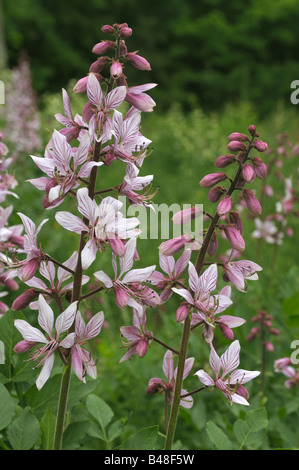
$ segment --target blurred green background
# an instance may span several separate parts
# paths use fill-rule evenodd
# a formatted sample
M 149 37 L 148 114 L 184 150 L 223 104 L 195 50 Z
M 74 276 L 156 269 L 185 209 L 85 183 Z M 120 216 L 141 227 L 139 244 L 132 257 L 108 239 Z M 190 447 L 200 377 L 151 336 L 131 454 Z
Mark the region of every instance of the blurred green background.
M 153 152 L 143 165 L 141 175 L 154 174 L 154 188 L 160 187 L 155 203 L 198 203 L 214 210 L 214 206 L 207 203 L 207 191 L 197 184 L 205 174 L 215 171 L 214 162 L 219 155 L 226 153 L 227 137 L 233 131 L 246 133 L 249 124 L 255 124 L 263 139 L 277 152 L 277 134 L 287 131 L 292 146 L 299 142 L 299 107 L 290 103 L 291 82 L 299 78 L 299 9 L 297 0 L 254 0 L 243 2 L 232 0 L 136 1 L 111 0 L 67 1 L 2 0 L 1 63 L 3 74 L 0 79 L 9 80 L 10 71 L 17 63 L 21 53 L 25 51 L 30 61 L 34 89 L 38 95 L 43 145 L 47 144 L 54 129 L 60 127 L 54 117 L 55 113 L 62 112 L 61 88 L 66 88 L 70 94 L 73 112 L 81 113 L 87 97 L 71 92 L 74 83 L 86 74 L 95 57 L 91 52 L 93 45 L 106 37 L 100 31 L 101 25 L 125 22 L 133 29 L 133 36 L 126 41 L 130 52 L 136 50 L 150 61 L 152 70 L 146 73 L 127 67 L 129 86 L 153 81 L 159 85 L 149 93 L 158 102 L 154 112 L 142 116 L 142 133 L 152 141 Z M 258 282 L 250 282 L 247 294 L 233 290 L 233 305 L 228 313 L 246 318 L 247 324 L 235 330 L 235 338 L 240 340 L 242 367 L 253 370 L 261 367 L 260 342 L 246 343 L 246 337 L 252 325 L 250 319 L 262 307 L 274 316 L 273 326 L 281 329 L 281 335 L 272 339 L 276 349 L 267 355 L 267 375 L 264 401 L 270 421 L 267 435 L 260 445 L 265 449 L 298 445 L 297 424 L 298 402 L 295 390 L 286 390 L 283 385 L 284 377 L 273 374 L 273 360 L 291 353 L 290 342 L 299 337 L 298 306 L 299 284 L 298 219 L 294 218 L 289 222 L 294 231 L 293 238 L 285 238 L 279 250 L 275 271 L 271 269 L 274 247 L 264 244 L 259 261 L 264 269 Z M 153 343 L 146 357 L 117 365 L 124 352 L 120 347 L 119 327 L 131 323 L 131 311 L 116 309 L 112 295 L 104 295 L 93 302 L 87 302 L 84 308 L 95 312 L 103 308 L 108 324 L 101 334 L 100 342 L 92 345 L 92 351 L 99 356 L 99 380 L 95 383 L 88 379 L 88 387 L 100 395 L 113 409 L 117 418 L 127 423 L 127 435 L 145 426 L 159 423 L 163 432 L 163 397 L 145 395 L 148 380 L 153 376 L 162 377 L 162 347 Z M 46 216 L 50 219 L 38 237 L 46 252 L 63 262 L 77 248 L 78 238 L 75 234 L 61 230 L 54 218 L 55 210 L 43 211 L 41 203 L 43 194 L 25 181 L 42 175 L 27 154 L 21 154 L 14 168 L 20 199 L 14 202 L 15 211 L 9 222 L 20 223 L 16 212 L 23 212 L 39 224 Z M 207 422 L 212 420 L 231 437 L 235 419 L 245 417 L 244 407 L 227 407 L 225 399 L 216 392 L 200 394 L 192 411 L 182 410 L 177 436 L 179 449 L 213 448 L 205 430 Z M 179 346 L 181 327 L 175 323 L 175 313 L 179 300 L 173 296 L 167 307 L 148 311 L 148 326 L 155 334 L 175 347 Z M 73 429 L 78 433 L 76 445 L 65 442 L 65 448 L 99 448 L 99 441 L 78 431 L 87 421 L 83 400 L 72 408 Z M 30 405 L 39 418 L 44 414 L 45 406 L 33 383 L 36 373 L 28 366 L 20 387 L 26 395 L 23 403 Z M 126 167 L 120 162 L 114 162 L 111 167 L 101 167 L 98 180 L 99 190 L 121 182 Z M 208 350 L 199 330 L 191 338 L 189 354 L 196 357 L 194 370 L 208 366 Z M 138 245 L 141 260 L 135 267 L 157 264 L 157 248 L 161 240 L 141 240 Z M 250 238 L 255 224 L 247 216 L 244 221 L 246 245 L 244 258 L 257 261 L 257 243 Z M 270 181 L 275 194 L 265 202 L 264 214 L 275 211 L 275 202 L 284 196 L 284 183 L 273 175 Z M 298 183 L 298 156 L 292 157 L 290 147 L 282 169 L 284 177 L 292 177 L 294 188 Z M 42 397 L 51 395 L 51 402 L 45 400 L 54 413 L 57 402 L 57 383 L 55 375 L 45 387 Z M 102 269 L 112 276 L 111 257 L 108 251 L 96 261 L 90 271 Z M 259 408 L 259 380 L 249 385 L 252 409 Z M 230 344 L 219 334 L 216 341 L 221 352 Z M 191 376 L 185 387 L 190 390 L 198 387 L 198 380 Z M 60 205 L 59 210 L 70 210 L 70 200 Z M 27 308 L 24 315 L 34 321 L 34 314 Z M 256 180 L 253 186 L 260 192 L 261 181 Z M 54 374 L 60 375 L 59 364 Z M 219 288 L 223 285 L 219 275 Z M 37 154 L 43 155 L 43 147 Z

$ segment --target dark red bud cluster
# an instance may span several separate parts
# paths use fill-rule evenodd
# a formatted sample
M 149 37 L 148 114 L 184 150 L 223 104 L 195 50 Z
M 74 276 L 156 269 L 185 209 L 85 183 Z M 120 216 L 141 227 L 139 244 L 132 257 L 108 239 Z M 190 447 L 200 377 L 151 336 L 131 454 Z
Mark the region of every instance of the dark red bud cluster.
M 274 349 L 274 345 L 269 341 L 265 339 L 268 335 L 274 335 L 276 336 L 280 334 L 280 332 L 277 328 L 273 328 L 272 325 L 273 316 L 269 314 L 264 310 L 260 310 L 256 316 L 252 317 L 251 321 L 259 325 L 252 328 L 248 336 L 247 337 L 247 341 L 252 341 L 258 337 L 262 336 L 264 348 L 271 353 Z

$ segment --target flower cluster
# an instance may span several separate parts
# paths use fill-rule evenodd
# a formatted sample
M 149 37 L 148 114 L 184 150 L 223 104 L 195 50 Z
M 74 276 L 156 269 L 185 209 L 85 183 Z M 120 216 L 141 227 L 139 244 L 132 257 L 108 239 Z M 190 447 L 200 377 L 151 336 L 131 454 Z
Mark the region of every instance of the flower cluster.
M 29 154 L 34 151 L 38 151 L 42 148 L 42 143 L 40 135 L 40 121 L 37 103 L 37 97 L 32 87 L 30 65 L 27 57 L 22 55 L 17 66 L 12 71 L 10 82 L 7 87 L 5 111 L 5 116 L 6 126 L 5 130 L 11 149 L 11 157 L 14 162 L 17 161 L 20 154 Z
M 273 316 L 269 314 L 264 310 L 260 310 L 256 316 L 252 317 L 251 321 L 259 326 L 254 326 L 247 337 L 247 341 L 252 341 L 259 337 L 261 338 L 263 347 L 269 352 L 274 351 L 274 347 L 273 343 L 267 340 L 268 335 L 274 335 L 276 336 L 280 334 L 280 332 L 277 328 L 273 328 L 272 324 Z
M 298 387 L 299 385 L 299 371 L 294 368 L 291 359 L 288 357 L 282 357 L 284 358 L 277 359 L 274 363 L 274 371 L 277 373 L 282 373 L 287 379 L 285 382 L 285 387 L 287 388 L 291 388 Z
M 30 351 L 30 358 L 43 367 L 36 383 L 39 390 L 49 378 L 56 350 L 64 362 L 71 363 L 78 378 L 85 382 L 85 374 L 96 378 L 96 363 L 83 347 L 86 341 L 98 335 L 104 322 L 104 316 L 102 312 L 92 316 L 86 326 L 78 309 L 80 300 L 95 293 L 81 294 L 81 289 L 91 278 L 84 273 L 97 260 L 99 253 L 110 251 L 114 273 L 112 278 L 102 271 L 95 271 L 94 276 L 101 284 L 96 293 L 106 288 L 114 292 L 116 305 L 122 309 L 127 306 L 133 308 L 133 327 L 122 327 L 122 337 L 129 341 L 126 345 L 129 349 L 122 361 L 136 353 L 141 357 L 146 353 L 152 335 L 145 328 L 146 308 L 160 304 L 159 296 L 148 282 L 157 266 L 133 269 L 133 264 L 139 258 L 136 246 L 140 222 L 136 217 L 126 218 L 122 212 L 123 203 L 116 196 L 125 196 L 130 204 L 141 204 L 149 207 L 154 193 L 150 193 L 153 175 L 139 176 L 144 159 L 149 155 L 148 147 L 151 141 L 140 133 L 141 112 L 152 112 L 155 103 L 146 91 L 157 85 L 152 83 L 139 86 L 129 87 L 123 71 L 125 65 L 132 65 L 141 70 L 150 70 L 149 62 L 135 52 L 128 52 L 124 40 L 133 33 L 127 24 L 102 27 L 104 34 L 114 34 L 115 40 L 102 41 L 94 46 L 93 52 L 100 57 L 90 66 L 89 73 L 77 82 L 73 92 L 87 94 L 87 101 L 80 115 L 73 115 L 70 98 L 66 90 L 62 90 L 64 114 L 56 114 L 56 119 L 64 127 L 54 131 L 42 157 L 31 155 L 32 160 L 44 175 L 28 181 L 37 189 L 44 192 L 43 207 L 48 211 L 54 210 L 70 195 L 75 199 L 78 214 L 67 211 L 56 211 L 55 218 L 61 227 L 78 235 L 79 247 L 65 262 L 59 262 L 46 253 L 38 242 L 38 234 L 48 219 L 44 219 L 38 227 L 25 214 L 19 213 L 25 230 L 23 250 L 9 266 L 28 288 L 13 302 L 13 310 L 20 311 L 27 307 L 38 312 L 38 324 L 46 332 L 46 336 L 37 328 L 22 320 L 16 320 L 15 325 L 24 338 L 15 347 L 16 352 Z M 124 180 L 112 188 L 97 189 L 96 184 L 98 168 L 105 173 L 115 161 L 124 168 Z M 124 116 L 118 108 L 126 102 L 128 110 Z M 55 313 L 51 306 L 54 301 L 60 312 L 55 321 Z M 71 303 L 65 308 L 64 302 Z M 108 73 L 105 78 L 105 67 Z M 107 192 L 115 193 L 106 196 Z

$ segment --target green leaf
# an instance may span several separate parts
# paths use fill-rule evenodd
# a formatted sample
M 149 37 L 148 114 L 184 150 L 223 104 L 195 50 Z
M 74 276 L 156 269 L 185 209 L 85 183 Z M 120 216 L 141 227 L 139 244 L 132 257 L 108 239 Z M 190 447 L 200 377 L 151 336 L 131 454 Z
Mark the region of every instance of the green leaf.
M 11 445 L 14 450 L 28 450 L 32 448 L 38 440 L 40 433 L 40 427 L 39 423 L 37 419 L 32 412 L 29 407 L 26 407 L 23 412 L 19 415 L 17 419 L 12 422 L 7 429 L 7 436 Z
M 42 418 L 40 422 L 41 430 L 41 436 L 42 446 L 43 450 L 53 450 L 54 438 L 55 426 L 56 422 L 56 418 L 49 407 L 47 407 L 43 417 Z
M 106 402 L 99 397 L 93 394 L 92 394 L 87 397 L 86 406 L 89 412 L 97 421 L 100 425 L 103 431 L 108 425 L 112 419 L 114 414 L 112 410 Z
M 212 441 L 215 446 L 217 450 L 232 450 L 233 446 L 231 442 L 227 436 L 222 430 L 221 428 L 217 426 L 214 422 L 210 421 L 209 420 L 206 426 L 206 431 L 208 435 L 210 440 Z
M 158 438 L 159 426 L 152 426 L 143 429 L 137 433 L 131 436 L 127 439 L 122 447 L 122 450 L 155 450 L 156 446 L 157 438 Z
M 249 411 L 246 415 L 245 420 L 240 419 L 235 422 L 234 427 L 234 433 L 238 442 L 240 445 L 239 449 L 245 447 L 249 449 L 258 449 L 262 443 L 268 423 L 267 414 L 265 408 L 260 408 L 260 409 Z
M 15 408 L 13 400 L 9 393 L 4 385 L 0 383 L 0 430 L 1 430 L 7 427 L 11 422 L 14 416 L 15 412 Z
M 124 423 L 120 420 L 114 422 L 109 426 L 108 433 L 108 439 L 110 443 L 112 441 L 121 435 L 124 430 Z

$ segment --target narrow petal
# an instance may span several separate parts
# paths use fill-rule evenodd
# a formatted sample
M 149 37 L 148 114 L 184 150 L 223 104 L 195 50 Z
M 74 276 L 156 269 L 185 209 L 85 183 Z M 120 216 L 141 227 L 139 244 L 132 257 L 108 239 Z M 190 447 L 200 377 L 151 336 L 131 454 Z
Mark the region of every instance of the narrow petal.
M 36 385 L 39 391 L 41 389 L 46 382 L 50 376 L 53 367 L 54 361 L 54 356 L 52 353 L 51 355 L 46 358 L 48 359 L 46 359 L 42 369 L 41 372 L 36 381 Z
M 74 215 L 69 212 L 64 211 L 60 211 L 56 213 L 55 218 L 58 223 L 64 228 L 67 230 L 80 234 L 85 231 L 88 232 L 88 228 L 82 220 L 78 217 Z
M 27 322 L 23 320 L 15 320 L 14 323 L 15 326 L 21 334 L 25 340 L 31 342 L 44 343 L 48 343 L 47 339 L 41 331 L 36 328 L 32 326 Z
M 76 315 L 78 301 L 75 301 L 63 312 L 57 317 L 56 321 L 55 326 L 57 333 L 57 337 L 59 337 L 61 333 L 62 333 L 69 329 L 73 323 Z
M 54 315 L 53 311 L 46 301 L 42 295 L 39 295 L 38 304 L 39 315 L 38 316 L 38 321 L 39 325 L 43 328 L 43 330 L 47 332 L 50 337 L 52 337 L 52 331 L 54 323 Z

